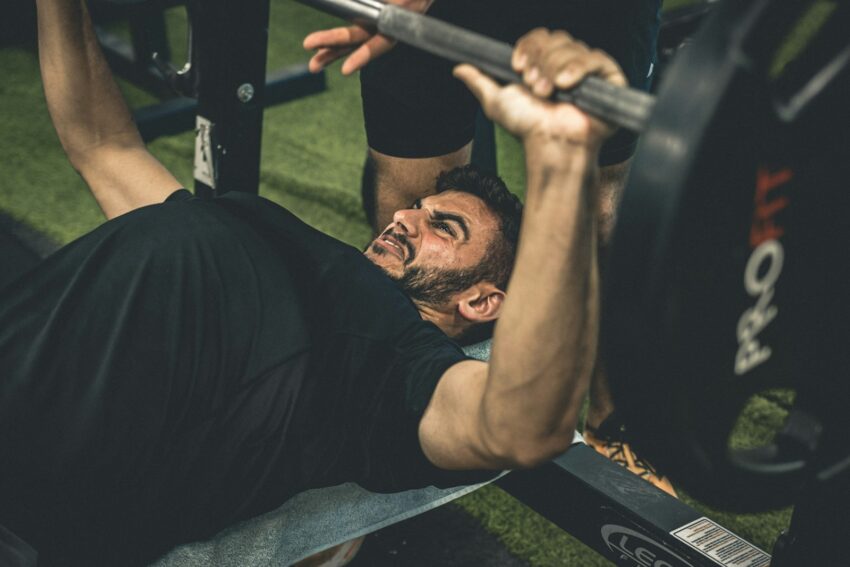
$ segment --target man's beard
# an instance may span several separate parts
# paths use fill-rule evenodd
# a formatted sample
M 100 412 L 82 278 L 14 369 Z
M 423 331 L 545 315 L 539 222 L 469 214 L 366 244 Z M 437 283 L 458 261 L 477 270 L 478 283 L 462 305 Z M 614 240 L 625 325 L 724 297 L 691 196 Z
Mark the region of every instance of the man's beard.
M 415 251 L 404 233 L 396 233 L 388 229 L 384 234 L 391 232 L 401 246 L 407 250 L 407 255 L 404 261 L 406 268 L 402 276 L 397 276 L 384 269 L 385 274 L 400 286 L 405 293 L 413 300 L 430 306 L 437 307 L 448 303 L 454 294 L 467 289 L 481 279 L 479 266 L 464 270 L 456 270 L 436 268 L 408 267 L 415 257 Z M 379 246 L 372 245 L 371 249 L 374 254 L 383 255 L 387 252 Z
M 400 277 L 387 273 L 390 278 L 397 283 L 412 300 L 435 307 L 444 305 L 450 301 L 453 295 L 467 289 L 480 280 L 480 276 L 477 269 L 457 270 L 430 268 L 413 267 L 407 269 Z

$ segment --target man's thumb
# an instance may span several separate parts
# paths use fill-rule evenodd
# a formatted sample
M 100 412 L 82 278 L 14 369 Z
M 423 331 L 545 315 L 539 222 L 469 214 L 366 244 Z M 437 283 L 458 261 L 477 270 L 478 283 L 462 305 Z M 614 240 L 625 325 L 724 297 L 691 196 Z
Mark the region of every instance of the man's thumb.
M 499 89 L 499 85 L 472 65 L 466 64 L 462 64 L 455 67 L 453 71 L 454 76 L 466 84 L 473 94 L 482 104 L 486 108 L 488 104 L 496 95 Z

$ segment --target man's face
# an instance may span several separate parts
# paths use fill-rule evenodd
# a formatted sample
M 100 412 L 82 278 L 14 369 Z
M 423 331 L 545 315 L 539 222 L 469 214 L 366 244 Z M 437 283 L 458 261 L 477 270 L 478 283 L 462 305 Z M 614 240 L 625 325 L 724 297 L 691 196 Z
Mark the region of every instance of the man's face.
M 498 219 L 478 197 L 464 192 L 446 191 L 417 201 L 412 208 L 397 211 L 387 229 L 369 245 L 365 252 L 366 256 L 402 286 L 412 299 L 443 304 L 452 294 L 467 288 L 479 280 L 475 270 L 485 255 L 491 241 L 498 231 Z

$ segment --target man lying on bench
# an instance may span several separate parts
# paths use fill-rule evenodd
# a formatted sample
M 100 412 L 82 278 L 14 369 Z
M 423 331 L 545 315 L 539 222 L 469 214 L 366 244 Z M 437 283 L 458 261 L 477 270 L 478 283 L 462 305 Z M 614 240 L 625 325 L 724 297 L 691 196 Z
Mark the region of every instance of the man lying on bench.
M 527 164 L 527 198 L 514 271 L 507 286 L 521 207 L 497 180 L 463 169 L 443 176 L 441 191 L 397 212 L 389 227 L 361 253 L 308 227 L 282 208 L 256 196 L 233 192 L 208 202 L 195 198 L 145 149 L 99 51 L 83 0 L 39 0 L 39 47 L 47 104 L 64 149 L 111 220 L 53 255 L 0 292 L 0 523 L 38 549 L 41 565 L 145 564 L 179 543 L 203 539 L 240 520 L 266 512 L 303 490 L 353 481 L 376 492 L 464 484 L 488 478 L 500 469 L 536 466 L 569 446 L 596 352 L 598 289 L 596 259 L 596 151 L 611 129 L 570 106 L 546 101 L 553 87 L 567 88 L 591 72 L 621 86 L 625 82 L 616 63 L 561 34 L 538 30 L 519 41 L 514 61 L 538 96 L 521 86 L 501 87 L 467 65 L 455 71 L 481 101 L 488 115 L 523 141 Z M 468 359 L 454 341 L 497 319 L 491 364 Z

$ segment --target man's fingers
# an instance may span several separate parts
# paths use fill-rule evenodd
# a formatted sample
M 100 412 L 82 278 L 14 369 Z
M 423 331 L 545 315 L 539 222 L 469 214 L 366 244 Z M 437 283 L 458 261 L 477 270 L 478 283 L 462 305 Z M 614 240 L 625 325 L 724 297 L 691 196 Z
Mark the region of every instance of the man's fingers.
M 555 44 L 552 49 L 548 50 L 542 55 L 538 65 L 540 69 L 541 76 L 545 77 L 554 84 L 561 72 L 568 70 L 573 62 L 581 60 L 588 55 L 589 51 L 587 47 L 582 43 L 574 42 L 568 42 Z
M 591 50 L 580 57 L 572 58 L 563 62 L 555 72 L 554 84 L 557 89 L 571 89 L 588 75 L 597 75 L 619 86 L 625 86 L 627 83 L 619 67 L 612 59 L 602 52 L 597 50 Z
M 309 61 L 308 66 L 309 71 L 313 73 L 317 73 L 333 62 L 351 52 L 353 48 L 347 47 L 343 48 L 320 48 L 317 52 Z
M 544 28 L 536 28 L 521 38 L 515 46 L 512 59 L 512 66 L 516 72 L 523 73 L 537 67 L 541 58 L 554 49 L 575 43 L 572 37 L 565 32 L 560 30 L 552 32 Z
M 515 48 L 512 60 L 515 70 L 522 73 L 523 82 L 536 96 L 544 98 L 550 97 L 554 89 L 554 80 L 557 75 L 557 67 L 564 62 L 572 58 L 578 57 L 588 51 L 587 46 L 583 43 L 575 40 L 567 33 L 561 30 L 551 31 L 544 28 L 537 28 L 519 40 Z
M 343 64 L 341 70 L 343 74 L 348 75 L 362 68 L 372 60 L 391 49 L 395 42 L 382 35 L 374 35 L 367 30 L 358 26 L 348 26 L 314 32 L 305 37 L 303 44 L 304 48 L 310 50 L 318 50 L 309 63 L 309 70 L 316 73 L 335 60 L 349 53 L 351 54 Z
M 571 89 L 589 74 L 596 74 L 617 85 L 625 85 L 626 82 L 619 67 L 609 56 L 598 50 L 591 50 L 583 42 L 575 40 L 565 31 L 552 31 L 542 28 L 537 28 L 524 36 L 517 42 L 512 58 L 512 65 L 515 71 L 521 73 L 524 84 L 538 97 L 547 98 L 557 89 Z
M 593 62 L 594 62 L 590 72 L 598 75 L 610 82 L 619 86 L 628 86 L 628 81 L 619 65 L 609 56 L 603 51 L 596 49 L 591 49 L 591 56 Z
M 342 75 L 349 75 L 359 70 L 371 61 L 390 50 L 395 45 L 395 41 L 381 35 L 376 35 L 352 52 L 343 64 L 341 69 Z
M 453 71 L 454 76 L 466 84 L 466 85 L 479 101 L 486 112 L 490 108 L 500 89 L 499 85 L 487 76 L 471 65 L 467 64 L 462 64 L 455 67 Z
M 358 26 L 348 26 L 313 32 L 306 36 L 303 42 L 303 47 L 308 50 L 314 50 L 322 48 L 343 47 L 348 47 L 358 45 L 369 39 L 372 35 L 370 32 Z
M 515 71 L 521 73 L 528 69 L 531 64 L 539 57 L 539 52 L 549 35 L 549 31 L 544 28 L 536 28 L 525 35 L 516 43 L 514 50 L 514 55 L 512 62 Z

